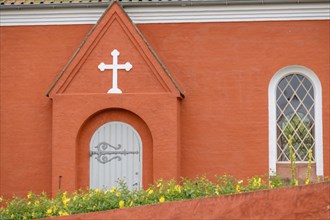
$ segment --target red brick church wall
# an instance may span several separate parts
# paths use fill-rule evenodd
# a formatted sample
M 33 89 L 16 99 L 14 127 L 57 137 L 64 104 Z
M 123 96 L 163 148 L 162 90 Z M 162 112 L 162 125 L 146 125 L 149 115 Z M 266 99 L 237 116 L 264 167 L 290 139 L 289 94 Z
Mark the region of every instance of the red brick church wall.
M 168 69 L 184 90 L 186 97 L 181 102 L 181 175 L 191 177 L 205 174 L 210 175 L 228 173 L 240 178 L 268 172 L 268 86 L 271 78 L 280 69 L 289 65 L 302 65 L 314 70 L 323 85 L 323 124 L 324 162 L 325 176 L 329 176 L 329 83 L 329 21 L 284 21 L 278 22 L 193 23 L 175 24 L 145 24 L 137 26 Z M 51 100 L 43 95 L 50 85 L 79 46 L 87 32 L 91 29 L 92 25 L 56 26 L 0 27 L 1 59 L 1 152 L 0 193 L 5 196 L 13 194 L 23 195 L 30 190 L 37 192 L 51 192 L 51 177 L 52 105 Z M 165 155 L 161 160 L 167 160 Z
M 0 27 L 1 63 L 1 161 L 0 169 L 1 190 L 0 194 L 4 196 L 19 195 L 25 195 L 28 191 L 43 192 L 41 191 L 51 192 L 51 161 L 52 156 L 51 152 L 52 130 L 52 104 L 50 99 L 44 95 L 48 88 L 79 46 L 82 40 L 92 26 L 88 25 L 71 26 L 41 26 L 19 27 Z
M 181 110 L 181 144 L 182 164 L 181 175 L 190 176 L 205 174 L 211 175 L 229 173 L 241 178 L 268 172 L 268 87 L 271 79 L 276 72 L 282 68 L 291 65 L 300 65 L 308 67 L 315 72 L 321 81 L 323 92 L 323 126 L 324 166 L 325 176 L 329 176 L 329 133 L 330 99 L 329 38 L 330 34 L 329 21 L 285 21 L 281 22 L 253 22 L 164 24 L 146 24 L 138 26 L 141 31 L 169 70 L 183 87 L 186 97 L 182 102 Z

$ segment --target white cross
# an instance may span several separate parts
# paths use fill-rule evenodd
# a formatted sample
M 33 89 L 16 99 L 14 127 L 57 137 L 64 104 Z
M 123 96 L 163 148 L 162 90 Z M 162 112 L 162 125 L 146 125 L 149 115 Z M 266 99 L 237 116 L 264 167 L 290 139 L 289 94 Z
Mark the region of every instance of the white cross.
M 124 64 L 118 64 L 118 58 L 119 54 L 120 54 L 118 50 L 114 49 L 111 53 L 111 54 L 113 57 L 113 64 L 107 64 L 103 63 L 103 62 L 98 65 L 98 68 L 102 71 L 104 71 L 106 69 L 111 69 L 113 70 L 112 87 L 113 88 L 109 89 L 107 93 L 112 93 L 119 94 L 123 92 L 118 88 L 118 69 L 124 69 L 127 71 L 129 71 L 132 67 L 132 65 L 128 62 L 127 62 Z

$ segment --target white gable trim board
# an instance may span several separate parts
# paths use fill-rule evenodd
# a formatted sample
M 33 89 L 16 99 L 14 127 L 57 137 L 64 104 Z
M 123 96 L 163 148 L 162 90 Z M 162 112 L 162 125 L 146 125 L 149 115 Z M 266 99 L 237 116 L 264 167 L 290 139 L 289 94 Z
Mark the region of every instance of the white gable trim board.
M 298 20 L 330 20 L 330 3 L 307 3 L 305 4 L 284 4 L 250 5 L 234 5 L 190 6 L 161 6 L 139 7 L 125 7 L 124 9 L 135 24 L 160 23 L 174 23 L 197 22 L 224 22 L 257 21 L 275 21 Z M 75 6 L 66 8 L 22 8 L 16 9 L 0 8 L 0 26 L 14 26 L 37 25 L 61 25 L 84 24 L 95 24 L 107 7 L 81 7 Z

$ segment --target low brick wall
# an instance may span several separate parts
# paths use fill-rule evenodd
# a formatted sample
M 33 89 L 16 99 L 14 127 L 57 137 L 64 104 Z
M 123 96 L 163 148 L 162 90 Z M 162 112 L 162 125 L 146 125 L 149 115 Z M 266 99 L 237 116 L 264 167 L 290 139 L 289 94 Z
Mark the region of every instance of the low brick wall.
M 61 217 L 51 218 L 56 220 L 105 219 L 141 219 L 145 220 L 152 219 L 298 219 L 330 219 L 330 182 L 318 184 L 262 191 L 223 196 L 189 200 L 137 207 L 90 213 Z

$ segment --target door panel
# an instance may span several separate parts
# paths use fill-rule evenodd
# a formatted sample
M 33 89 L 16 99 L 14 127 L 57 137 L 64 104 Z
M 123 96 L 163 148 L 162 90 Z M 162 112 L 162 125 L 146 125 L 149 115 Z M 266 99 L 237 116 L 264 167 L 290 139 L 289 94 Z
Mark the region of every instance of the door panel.
M 90 142 L 90 189 L 108 189 L 118 186 L 118 180 L 122 180 L 125 181 L 129 189 L 138 189 L 142 187 L 142 144 L 140 136 L 134 128 L 128 124 L 121 122 L 113 121 L 115 122 L 108 122 L 97 129 L 93 135 Z

